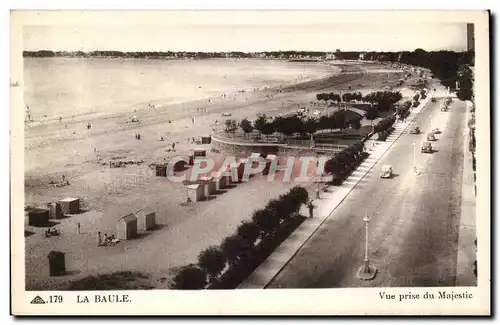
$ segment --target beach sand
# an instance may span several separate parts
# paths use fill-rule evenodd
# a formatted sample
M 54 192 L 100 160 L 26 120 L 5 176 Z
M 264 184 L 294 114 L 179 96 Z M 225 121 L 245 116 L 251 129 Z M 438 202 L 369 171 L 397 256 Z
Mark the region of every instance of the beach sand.
M 209 145 L 196 145 L 188 142 L 188 138 L 208 136 L 214 127 L 216 119 L 223 126 L 222 113 L 230 112 L 232 116 L 238 122 L 244 118 L 254 119 L 257 114 L 275 115 L 296 110 L 298 105 L 305 106 L 315 99 L 316 92 L 359 91 L 365 93 L 395 85 L 403 73 L 375 65 L 356 65 L 346 64 L 340 74 L 283 87 L 282 93 L 272 89 L 226 94 L 226 96 L 168 105 L 157 104 L 154 110 L 138 107 L 134 113 L 105 115 L 89 120 L 84 116 L 31 125 L 25 128 L 25 206 L 41 206 L 65 197 L 77 197 L 82 199 L 82 205 L 86 212 L 57 221 L 61 237 L 43 238 L 44 228 L 26 226 L 26 230 L 32 234 L 26 237 L 26 289 L 31 290 L 65 289 L 70 281 L 94 274 L 118 271 L 138 271 L 147 275 L 152 287 L 165 288 L 174 268 L 196 261 L 198 253 L 206 247 L 219 244 L 223 238 L 233 233 L 240 222 L 250 218 L 253 210 L 265 206 L 268 200 L 281 194 L 295 184 L 276 181 L 268 182 L 261 176 L 254 177 L 249 182 L 240 184 L 211 200 L 187 207 L 180 205 L 187 198 L 183 183 L 173 183 L 155 175 L 149 164 L 166 161 L 170 156 L 186 154 L 195 147 L 210 149 Z M 122 242 L 112 247 L 97 247 L 97 230 L 110 235 L 115 233 L 116 222 L 120 217 L 145 207 L 151 207 L 156 211 L 159 228 L 141 235 L 138 239 Z M 62 277 L 49 277 L 47 255 L 52 250 L 65 251 L 69 274 Z M 109 161 L 144 161 L 139 165 L 128 165 L 124 168 L 109 168 Z M 48 182 L 61 180 L 63 174 L 70 183 L 69 187 L 55 187 Z M 127 123 L 133 115 L 140 120 L 136 123 Z M 77 223 L 81 224 L 83 234 L 77 234 Z M 175 143 L 176 152 L 165 151 Z M 198 108 L 206 108 L 208 112 L 199 112 Z M 93 123 L 91 129 L 87 129 L 87 122 Z M 134 134 L 141 134 L 141 139 L 137 140 Z

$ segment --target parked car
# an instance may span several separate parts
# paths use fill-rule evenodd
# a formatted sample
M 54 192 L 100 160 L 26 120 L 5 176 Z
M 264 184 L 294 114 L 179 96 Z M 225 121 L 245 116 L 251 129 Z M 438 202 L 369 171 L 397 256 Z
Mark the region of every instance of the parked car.
M 230 117 L 233 115 L 229 112 L 224 112 L 226 113 L 222 113 L 221 116 L 224 117 Z
M 432 145 L 430 142 L 426 141 L 427 142 L 423 142 L 421 148 L 421 152 L 424 153 L 431 153 L 433 152 Z
M 431 102 L 436 102 L 436 100 L 433 96 L 431 99 Z
M 418 126 L 416 126 L 410 129 L 410 134 L 419 134 L 420 132 L 420 130 Z
M 427 134 L 427 141 L 435 141 L 436 139 L 436 138 L 434 134 L 435 133 L 431 133 Z
M 452 103 L 452 98 L 448 97 L 448 99 L 447 97 L 445 102 L 448 106 L 448 104 Z
M 441 108 L 441 111 L 446 112 L 448 109 L 447 105 L 443 105 Z
M 381 167 L 380 177 L 383 178 L 391 178 L 392 176 L 393 170 L 391 165 L 385 165 Z

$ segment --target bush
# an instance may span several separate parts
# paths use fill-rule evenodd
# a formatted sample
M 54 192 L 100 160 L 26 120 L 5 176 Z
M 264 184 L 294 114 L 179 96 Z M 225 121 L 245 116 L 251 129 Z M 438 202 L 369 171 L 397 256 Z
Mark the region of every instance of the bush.
M 257 239 L 259 236 L 259 229 L 257 225 L 253 222 L 249 221 L 243 221 L 237 229 L 237 235 L 238 235 L 246 240 L 251 243 L 254 244 Z
M 394 116 L 390 116 L 386 118 L 385 118 L 377 123 L 374 128 L 374 132 L 377 133 L 384 131 L 390 128 L 394 123 L 396 119 Z
M 269 234 L 273 234 L 279 224 L 280 220 L 277 216 L 271 211 L 267 209 L 261 209 L 253 212 L 252 219 L 253 223 L 258 227 L 259 231 L 259 236 L 262 238 Z
M 332 183 L 335 185 L 341 185 L 342 181 L 367 157 L 367 153 L 363 152 L 364 148 L 363 144 L 360 142 L 352 145 L 339 152 L 330 159 L 325 163 L 325 172 L 333 174 L 333 179 Z
M 190 265 L 182 267 L 175 276 L 170 284 L 170 289 L 204 289 L 207 284 L 207 274 L 201 269 L 194 264 L 190 264 Z
M 211 280 L 212 280 L 218 277 L 224 268 L 226 263 L 226 259 L 223 253 L 219 248 L 215 246 L 211 246 L 203 251 L 198 255 L 198 263 L 199 267 L 207 273 Z
M 238 235 L 233 235 L 224 239 L 221 245 L 221 249 L 228 261 L 230 266 L 237 264 L 241 260 L 246 258 L 249 254 L 250 250 L 253 245 L 249 241 L 242 237 Z

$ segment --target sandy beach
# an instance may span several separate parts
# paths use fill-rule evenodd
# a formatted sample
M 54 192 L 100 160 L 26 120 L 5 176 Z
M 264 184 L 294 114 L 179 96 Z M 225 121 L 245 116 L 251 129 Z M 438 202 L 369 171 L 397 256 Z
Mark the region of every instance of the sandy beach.
M 232 113 L 230 118 L 239 121 L 246 117 L 253 120 L 259 113 L 275 115 L 296 110 L 298 106 L 306 106 L 315 101 L 318 92 L 359 91 L 363 94 L 389 86 L 393 88 L 404 73 L 379 64 L 337 64 L 343 71 L 319 79 L 284 85 L 281 92 L 271 89 L 227 93 L 223 96 L 172 104 L 155 103 L 154 110 L 140 104 L 133 112 L 105 114 L 91 117 L 78 115 L 73 118 L 53 119 L 25 127 L 25 206 L 39 207 L 66 197 L 79 197 L 86 212 L 57 221 L 57 228 L 62 232 L 59 237 L 43 238 L 44 228 L 26 226 L 26 289 L 64 289 L 71 281 L 98 273 L 121 271 L 137 271 L 145 274 L 151 287 L 166 288 L 174 268 L 196 261 L 199 252 L 208 246 L 219 244 L 224 237 L 233 233 L 240 222 L 251 217 L 254 208 L 265 205 L 268 200 L 286 191 L 294 183 L 270 182 L 258 176 L 229 190 L 212 200 L 187 207 L 181 205 L 186 196 L 184 185 L 153 176 L 155 172 L 147 165 L 168 160 L 169 156 L 186 154 L 195 147 L 210 149 L 209 145 L 197 145 L 188 140 L 193 137 L 208 136 L 217 124 L 223 125 L 222 113 Z M 138 239 L 120 243 L 112 247 L 97 247 L 97 231 L 114 234 L 116 219 L 145 207 L 151 207 L 156 211 L 159 228 L 140 235 Z M 52 249 L 66 252 L 68 275 L 63 277 L 49 277 L 47 255 Z M 109 161 L 143 161 L 140 165 L 132 164 L 124 168 L 109 168 Z M 63 176 L 71 185 L 63 187 L 54 187 L 50 181 L 60 182 Z M 81 223 L 82 235 L 76 232 L 77 223 Z M 231 202 L 244 202 L 249 202 L 242 206 L 234 206 Z M 140 122 L 130 122 L 131 116 L 136 116 Z M 403 95 L 411 93 L 408 89 L 401 88 Z M 168 152 L 174 142 L 176 151 Z M 140 141 L 135 138 L 136 134 L 142 135 Z M 90 121 L 93 127 L 86 128 Z M 201 112 L 200 108 L 206 108 L 206 112 Z

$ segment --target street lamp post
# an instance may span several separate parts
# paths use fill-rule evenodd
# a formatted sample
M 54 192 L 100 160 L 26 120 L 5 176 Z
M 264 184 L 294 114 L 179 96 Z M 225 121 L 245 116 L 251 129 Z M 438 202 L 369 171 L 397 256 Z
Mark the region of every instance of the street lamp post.
M 370 266 L 370 264 L 368 256 L 368 224 L 370 220 L 370 218 L 367 214 L 363 219 L 365 223 L 365 251 L 364 262 L 362 266 L 360 266 L 358 270 L 356 275 L 359 279 L 367 281 L 372 280 L 374 279 L 377 273 L 377 268 L 373 265 Z
M 368 224 L 370 220 L 369 216 L 367 214 L 363 220 L 365 221 L 365 251 L 364 268 L 364 272 L 366 273 L 370 273 L 370 269 L 368 255 Z
M 417 143 L 413 142 L 413 168 L 415 171 L 416 167 L 416 152 L 415 150 L 416 144 Z

